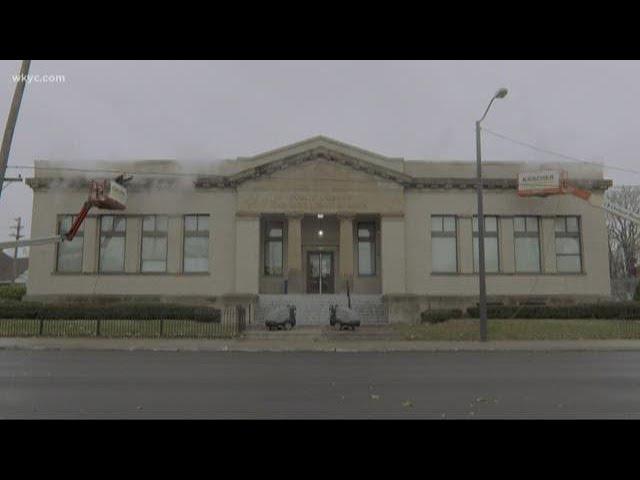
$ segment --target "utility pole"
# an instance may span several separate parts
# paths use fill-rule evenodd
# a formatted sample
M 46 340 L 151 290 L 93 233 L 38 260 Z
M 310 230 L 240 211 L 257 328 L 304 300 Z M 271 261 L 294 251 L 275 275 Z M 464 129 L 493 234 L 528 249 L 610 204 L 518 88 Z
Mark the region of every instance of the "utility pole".
M 15 228 L 15 234 L 11 235 L 16 239 L 16 242 L 25 236 L 21 235 L 22 225 L 21 221 L 21 217 L 17 217 L 19 218 L 15 218 L 16 222 L 16 226 L 11 228 Z M 12 283 L 15 283 L 17 276 L 18 276 L 17 271 L 18 249 L 18 243 L 14 248 L 13 272 L 13 278 Z
M 13 98 L 9 112 L 2 142 L 0 149 L 0 199 L 1 197 L 3 184 L 5 179 L 6 170 L 8 162 L 10 149 L 17 120 L 18 114 L 22 99 L 30 64 L 30 60 L 23 60 L 19 76 L 17 80 Z

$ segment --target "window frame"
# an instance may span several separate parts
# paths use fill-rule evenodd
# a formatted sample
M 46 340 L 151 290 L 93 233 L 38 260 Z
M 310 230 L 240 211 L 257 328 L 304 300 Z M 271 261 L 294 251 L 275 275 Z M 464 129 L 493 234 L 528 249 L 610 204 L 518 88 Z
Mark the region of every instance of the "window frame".
M 183 222 L 182 261 L 182 274 L 194 275 L 210 274 L 211 265 L 210 258 L 210 245 L 211 217 L 209 214 L 195 213 L 184 214 L 182 218 Z M 190 237 L 205 237 L 208 239 L 207 246 L 207 270 L 201 270 L 193 271 L 185 269 L 185 260 L 188 258 L 202 258 L 200 257 L 188 257 L 185 255 L 186 251 L 186 239 Z M 196 217 L 196 230 L 187 230 L 187 217 Z M 199 217 L 207 217 L 207 230 L 200 230 L 198 221 Z
M 500 257 L 501 250 L 500 245 L 500 217 L 496 215 L 484 215 L 485 223 L 484 238 L 496 238 L 496 247 L 497 269 L 494 271 L 490 271 L 486 270 L 486 244 L 485 247 L 485 273 L 495 274 L 496 273 L 501 273 L 502 263 Z M 479 265 L 476 271 L 476 250 L 474 247 L 474 240 L 479 238 L 479 227 L 474 230 L 474 224 L 477 224 L 477 215 L 472 215 L 472 261 L 473 263 L 472 268 L 474 274 L 479 273 Z M 486 228 L 486 222 L 487 218 L 494 218 L 496 223 L 495 231 L 488 231 Z M 479 239 L 478 244 L 479 246 Z
M 126 255 L 127 251 L 126 246 L 127 221 L 128 217 L 123 215 L 106 214 L 98 216 L 98 273 L 103 274 L 121 274 L 126 272 Z M 105 232 L 102 230 L 103 219 L 110 216 L 114 221 L 109 232 L 111 238 L 116 237 L 123 237 L 122 262 L 122 270 L 109 270 L 107 271 L 103 270 L 102 253 L 103 249 L 102 244 L 102 237 Z M 124 220 L 124 229 L 121 233 L 115 230 L 115 220 L 116 218 Z
M 82 273 L 84 265 L 84 251 L 85 245 L 84 226 L 85 222 L 83 222 L 77 232 L 72 242 L 79 238 L 82 238 L 81 258 L 79 270 L 60 270 L 59 265 L 60 254 L 61 248 L 65 242 L 56 244 L 55 267 L 54 271 L 57 273 L 68 274 L 73 274 Z M 57 234 L 60 235 L 67 232 L 61 232 L 62 221 L 67 217 L 71 217 L 71 225 L 75 221 L 78 215 L 76 214 L 58 214 L 56 224 Z
M 540 216 L 534 215 L 513 215 L 513 228 L 514 268 L 514 274 L 538 274 L 542 273 L 542 257 L 541 226 L 541 220 Z M 517 238 L 536 238 L 538 246 L 538 270 L 534 271 L 524 271 L 518 270 L 517 257 L 518 259 L 517 250 Z M 515 224 L 517 218 L 524 218 L 525 227 L 525 231 L 517 231 Z M 535 218 L 537 227 L 535 231 L 529 231 L 527 223 L 527 218 Z
M 141 273 L 150 274 L 156 274 L 167 273 L 168 265 L 168 244 L 169 216 L 164 214 L 150 214 L 141 216 L 140 256 L 140 260 L 139 269 Z M 144 238 L 166 238 L 164 257 L 164 270 L 144 270 L 143 266 L 144 264 Z M 145 218 L 154 217 L 154 231 L 145 231 L 144 224 Z M 158 217 L 162 217 L 166 218 L 166 228 L 163 232 L 158 230 L 158 223 L 157 221 Z
M 430 217 L 430 227 L 431 239 L 435 238 L 453 238 L 454 242 L 455 260 L 455 270 L 448 271 L 434 270 L 433 263 L 433 240 L 431 243 L 431 274 L 455 274 L 459 273 L 460 264 L 459 260 L 458 243 L 458 215 L 436 214 L 432 214 Z M 444 230 L 444 222 L 446 217 L 454 218 L 454 228 L 453 232 Z M 434 216 L 441 219 L 442 230 L 438 231 L 433 229 L 433 222 Z
M 375 221 L 360 221 L 356 223 L 356 240 L 357 256 L 358 276 L 363 277 L 373 277 L 377 276 L 377 254 L 376 243 L 377 227 Z M 360 243 L 367 243 L 371 244 L 370 251 L 372 266 L 372 273 L 361 273 L 360 268 Z M 360 234 L 360 228 L 369 230 L 370 237 L 361 239 Z
M 582 218 L 578 215 L 559 215 L 554 217 L 554 245 L 555 249 L 556 271 L 557 273 L 566 274 L 580 274 L 584 273 L 582 230 Z M 576 238 L 578 242 L 578 254 L 570 254 L 558 253 L 557 244 L 557 238 Z M 575 257 L 578 256 L 580 268 L 576 271 L 561 271 L 558 267 L 558 257 Z M 575 218 L 577 223 L 577 232 L 569 232 L 568 227 L 568 218 Z M 557 231 L 557 220 L 562 220 L 564 225 L 564 231 Z
M 284 276 L 285 268 L 284 252 L 285 230 L 285 224 L 284 220 L 270 219 L 264 221 L 263 250 L 263 265 L 262 272 L 264 277 L 280 277 Z M 275 243 L 280 242 L 280 270 L 278 273 L 274 273 L 267 270 L 268 266 L 267 261 L 268 257 L 269 247 L 272 242 Z M 277 228 L 279 227 L 281 231 L 281 235 L 278 237 L 274 236 L 270 236 L 270 231 L 273 227 Z

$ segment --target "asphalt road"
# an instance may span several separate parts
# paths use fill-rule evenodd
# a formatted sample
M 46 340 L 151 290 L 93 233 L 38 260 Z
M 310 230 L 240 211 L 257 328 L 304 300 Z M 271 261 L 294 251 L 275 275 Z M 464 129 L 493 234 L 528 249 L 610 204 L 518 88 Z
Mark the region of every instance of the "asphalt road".
M 302 353 L 45 351 L 0 350 L 0 418 L 382 418 L 466 418 L 640 418 L 640 352 L 571 352 L 361 353 Z

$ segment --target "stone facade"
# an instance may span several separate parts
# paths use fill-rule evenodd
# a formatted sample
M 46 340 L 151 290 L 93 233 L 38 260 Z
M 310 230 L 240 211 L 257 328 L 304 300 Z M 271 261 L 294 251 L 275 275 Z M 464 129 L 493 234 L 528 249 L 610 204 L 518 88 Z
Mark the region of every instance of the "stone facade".
M 478 276 L 474 272 L 472 219 L 476 209 L 474 167 L 472 163 L 411 161 L 382 156 L 320 136 L 264 154 L 217 163 L 193 173 L 177 162 L 138 162 L 105 164 L 99 167 L 133 174 L 125 212 L 92 211 L 84 225 L 81 268 L 77 271 L 58 271 L 57 245 L 31 247 L 28 297 L 32 299 L 159 298 L 248 304 L 253 312 L 259 295 L 320 293 L 313 289 L 322 287 L 327 294 L 376 295 L 383 300 L 388 321 L 416 321 L 423 309 L 454 305 L 465 306 L 477 302 Z M 577 301 L 609 298 L 608 254 L 604 212 L 575 197 L 519 198 L 516 193 L 518 172 L 533 169 L 526 164 L 486 162 L 483 167 L 486 215 L 497 216 L 499 271 L 487 275 L 488 296 L 496 301 Z M 59 216 L 77 213 L 87 195 L 87 179 L 65 169 L 63 164 L 37 161 L 34 178 L 28 180 L 34 191 L 32 238 L 56 235 Z M 123 270 L 118 272 L 99 272 L 100 216 L 109 214 L 127 216 Z M 538 220 L 540 272 L 522 274 L 515 269 L 514 218 L 520 216 L 535 216 Z M 140 272 L 144 215 L 167 215 L 165 272 Z M 432 271 L 432 215 L 455 216 L 456 270 L 445 274 Z M 572 273 L 557 272 L 555 217 L 570 216 L 580 218 L 580 270 Z M 208 271 L 193 273 L 185 272 L 185 215 L 208 215 Z M 562 163 L 572 181 L 600 196 L 610 184 L 598 168 Z M 268 244 L 268 225 L 274 224 L 277 238 Z M 313 270 L 322 263 L 326 279 Z M 276 268 L 265 268 L 270 261 Z

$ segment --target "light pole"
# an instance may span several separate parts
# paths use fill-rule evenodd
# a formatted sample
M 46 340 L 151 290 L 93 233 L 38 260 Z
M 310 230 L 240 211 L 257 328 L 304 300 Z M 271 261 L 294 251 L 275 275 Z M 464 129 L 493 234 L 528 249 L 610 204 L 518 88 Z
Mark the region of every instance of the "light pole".
M 485 118 L 489 111 L 494 100 L 504 98 L 509 91 L 505 88 L 501 88 L 496 93 L 491 100 L 480 120 L 476 121 L 476 142 L 477 164 L 477 213 L 478 233 L 479 279 L 479 307 L 480 329 L 480 338 L 483 342 L 487 340 L 487 310 L 486 287 L 485 254 L 485 248 L 484 241 L 485 235 L 483 205 L 483 192 L 481 162 L 481 123 Z

